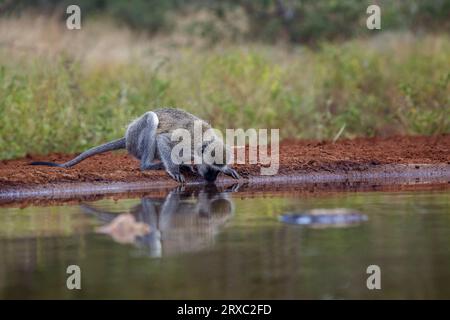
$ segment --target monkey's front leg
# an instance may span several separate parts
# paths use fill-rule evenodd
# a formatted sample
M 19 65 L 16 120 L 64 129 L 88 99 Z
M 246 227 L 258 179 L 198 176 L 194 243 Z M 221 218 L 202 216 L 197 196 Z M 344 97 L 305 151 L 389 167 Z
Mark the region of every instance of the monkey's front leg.
M 180 172 L 180 166 L 173 162 L 171 156 L 172 146 L 170 138 L 167 134 L 161 134 L 156 137 L 157 146 L 161 161 L 164 165 L 166 172 L 175 180 L 181 183 L 185 183 L 185 178 Z
M 235 179 L 240 179 L 240 175 L 237 172 L 237 171 L 227 166 L 228 167 L 226 167 L 220 171 L 222 171 L 222 173 L 223 173 L 229 176 L 230 176 Z

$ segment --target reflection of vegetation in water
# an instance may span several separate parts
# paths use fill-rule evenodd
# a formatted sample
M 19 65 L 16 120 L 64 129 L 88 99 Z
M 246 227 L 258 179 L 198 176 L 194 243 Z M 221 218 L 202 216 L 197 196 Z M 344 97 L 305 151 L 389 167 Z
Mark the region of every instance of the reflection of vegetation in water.
M 448 245 L 450 238 L 450 192 L 409 193 L 344 193 L 333 195 L 284 199 L 284 211 L 299 211 L 320 207 L 334 208 L 343 207 L 357 209 L 370 217 L 368 222 L 357 227 L 318 230 L 287 225 L 271 225 L 264 219 L 259 219 L 261 199 L 248 200 L 237 204 L 238 208 L 234 224 L 247 227 L 240 232 L 226 233 L 222 243 L 224 247 L 228 247 L 226 243 L 236 241 L 243 247 L 240 253 L 229 254 L 226 267 L 229 271 L 233 265 L 247 266 L 239 270 L 243 273 L 251 272 L 253 276 L 227 280 L 227 286 L 237 288 L 252 288 L 257 287 L 261 289 L 259 297 L 276 298 L 401 298 L 450 297 L 450 290 L 446 284 L 450 279 L 450 251 Z M 369 291 L 364 284 L 367 278 L 366 267 L 374 263 L 382 267 L 383 291 Z M 252 251 L 252 259 L 247 260 L 242 257 L 247 250 Z M 274 217 L 281 211 L 274 211 L 268 215 Z M 250 289 L 244 297 L 253 297 Z
M 119 298 L 371 298 L 450 298 L 450 289 L 447 285 L 450 280 L 450 192 L 372 193 L 346 193 L 305 196 L 240 198 L 239 193 L 233 197 L 236 210 L 227 227 L 216 235 L 214 243 L 204 250 L 192 251 L 179 255 L 166 256 L 161 259 L 150 259 L 134 246 L 117 244 L 108 237 L 92 234 L 46 237 L 39 237 L 35 231 L 31 237 L 2 238 L 0 242 L 0 297 Z M 369 216 L 369 221 L 361 226 L 341 229 L 311 229 L 279 223 L 276 218 L 282 212 L 317 208 L 345 207 L 357 209 Z M 65 268 L 70 264 L 79 264 L 82 270 L 82 291 L 70 293 L 65 286 L 66 277 Z M 366 289 L 366 267 L 372 264 L 380 265 L 382 272 L 382 290 L 375 292 Z M 105 200 L 93 205 L 106 211 L 122 211 L 141 204 L 141 200 L 110 201 Z M 76 207 L 59 207 L 59 213 L 66 221 L 87 216 Z M 0 226 L 6 221 L 22 223 L 16 214 L 11 215 L 10 209 L 1 209 Z M 96 218 L 88 221 L 93 224 L 99 223 Z
M 84 232 L 92 226 L 92 222 L 81 215 L 76 214 L 78 211 L 73 207 L 30 207 L 19 209 L 12 208 L 3 213 L 5 216 L 1 218 L 0 229 L 0 237 L 5 238 L 47 237 L 58 236 L 68 236 L 77 233 Z

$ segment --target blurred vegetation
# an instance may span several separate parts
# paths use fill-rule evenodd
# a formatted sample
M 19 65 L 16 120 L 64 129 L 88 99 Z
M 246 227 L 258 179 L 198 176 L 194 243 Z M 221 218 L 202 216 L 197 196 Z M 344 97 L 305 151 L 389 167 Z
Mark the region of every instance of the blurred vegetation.
M 51 57 L 40 55 L 13 55 L 7 50 L 0 50 L 0 158 L 18 157 L 30 153 L 45 153 L 53 151 L 76 152 L 121 136 L 130 120 L 148 110 L 163 106 L 175 106 L 183 108 L 211 121 L 216 128 L 281 128 L 282 137 L 317 138 L 331 138 L 345 125 L 343 137 L 383 135 L 392 133 L 431 134 L 450 132 L 450 40 L 447 36 L 403 37 L 387 35 L 368 40 L 354 40 L 341 44 L 324 43 L 316 50 L 300 47 L 289 51 L 267 46 L 232 46 L 202 51 L 183 49 L 152 67 L 139 59 L 128 59 L 123 63 L 89 66 L 64 54 Z
M 295 43 L 315 43 L 320 40 L 345 39 L 356 36 L 366 35 L 370 32 L 365 26 L 367 16 L 366 9 L 370 4 L 379 4 L 382 10 L 382 30 L 413 30 L 417 32 L 430 31 L 448 32 L 450 28 L 450 0 L 364 0 L 360 1 L 350 0 L 187 0 L 133 0 L 129 1 L 117 0 L 13 0 L 0 0 L 0 12 L 9 15 L 17 14 L 27 9 L 57 15 L 62 19 L 66 18 L 65 8 L 71 4 L 78 4 L 82 10 L 83 19 L 94 19 L 101 15 L 110 17 L 122 24 L 152 33 L 170 31 L 177 25 L 177 20 L 189 13 L 200 11 L 207 11 L 214 18 L 203 21 L 195 21 L 185 30 L 215 42 L 224 36 L 224 31 L 218 26 L 223 23 L 228 31 L 234 33 L 231 37 L 246 40 L 258 40 L 268 42 L 289 41 Z M 235 11 L 243 12 L 241 18 L 246 21 L 247 28 L 243 30 L 236 26 Z
M 149 110 L 163 106 L 174 106 L 188 110 L 208 120 L 217 128 L 280 128 L 282 137 L 313 138 L 318 139 L 333 138 L 339 133 L 344 137 L 402 134 L 437 134 L 450 132 L 450 58 L 449 18 L 450 0 L 371 1 L 327 0 L 318 1 L 234 0 L 200 0 L 132 1 L 0 0 L 0 159 L 19 157 L 28 153 L 77 152 L 123 135 L 126 125 L 134 118 Z M 65 5 L 77 3 L 82 7 L 83 30 L 69 31 L 65 28 Z M 382 8 L 382 30 L 369 33 L 365 25 L 367 4 L 379 3 Z

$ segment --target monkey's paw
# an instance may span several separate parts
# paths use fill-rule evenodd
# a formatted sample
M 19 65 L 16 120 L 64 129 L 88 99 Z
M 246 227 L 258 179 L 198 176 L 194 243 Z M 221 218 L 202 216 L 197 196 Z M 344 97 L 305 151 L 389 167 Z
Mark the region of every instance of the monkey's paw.
M 237 172 L 237 171 L 231 168 L 227 168 L 224 172 L 224 174 L 225 174 L 232 177 L 232 178 L 236 179 L 240 179 L 240 175 Z
M 185 179 L 183 175 L 179 173 L 174 173 L 168 172 L 168 173 L 172 178 L 178 182 L 183 184 L 185 183 Z

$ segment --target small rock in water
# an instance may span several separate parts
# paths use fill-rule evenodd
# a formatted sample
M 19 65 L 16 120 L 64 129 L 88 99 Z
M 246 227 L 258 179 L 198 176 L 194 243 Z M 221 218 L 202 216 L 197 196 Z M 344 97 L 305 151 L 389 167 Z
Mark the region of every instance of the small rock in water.
M 342 208 L 336 209 L 315 209 L 307 211 L 303 213 L 290 213 L 284 214 L 279 217 L 279 220 L 284 223 L 302 225 L 314 227 L 336 227 L 353 225 L 368 220 L 367 216 L 354 210 Z

